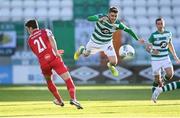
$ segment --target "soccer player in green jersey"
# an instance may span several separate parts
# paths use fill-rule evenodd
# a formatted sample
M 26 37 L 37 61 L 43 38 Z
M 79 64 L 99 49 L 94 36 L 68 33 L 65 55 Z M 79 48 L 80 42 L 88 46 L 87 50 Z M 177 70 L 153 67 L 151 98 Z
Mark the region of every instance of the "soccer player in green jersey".
M 164 87 L 156 87 L 152 95 L 152 99 L 155 104 L 157 101 L 158 96 L 163 92 L 172 91 L 176 89 L 180 89 L 180 82 L 172 82 L 168 84 L 163 86 Z
M 157 18 L 155 22 L 156 23 L 157 31 L 156 31 L 153 33 L 151 35 L 149 39 L 149 45 L 148 43 L 146 47 L 147 51 L 151 54 L 151 60 L 152 72 L 154 76 L 155 80 L 154 79 L 153 85 L 152 92 L 154 92 L 155 87 L 159 86 L 162 87 L 163 85 L 163 83 L 161 77 L 161 72 L 162 68 L 164 70 L 166 74 L 163 78 L 166 80 L 170 80 L 173 77 L 174 73 L 173 66 L 169 56 L 169 51 L 170 51 L 174 58 L 177 63 L 180 63 L 180 59 L 177 57 L 172 41 L 172 33 L 169 31 L 165 30 L 165 22 L 163 18 Z
M 112 36 L 115 31 L 119 30 L 123 30 L 128 33 L 136 40 L 143 44 L 144 42 L 144 40 L 143 39 L 139 39 L 137 35 L 129 28 L 117 19 L 118 11 L 118 9 L 114 7 L 111 7 L 109 10 L 107 15 L 100 14 L 91 16 L 88 17 L 88 21 L 94 21 L 96 22 L 94 30 L 89 41 L 86 46 L 87 47 L 82 46 L 78 47 L 80 48 L 75 52 L 74 57 L 75 60 L 78 60 L 80 56 L 81 55 L 85 56 L 89 56 L 90 54 L 94 54 L 98 52 L 103 51 L 107 56 L 109 61 L 107 64 L 108 67 L 113 75 L 114 76 L 118 76 L 119 74 L 118 70 L 115 67 L 118 61 L 117 58 L 117 56 L 114 49 L 112 41 Z

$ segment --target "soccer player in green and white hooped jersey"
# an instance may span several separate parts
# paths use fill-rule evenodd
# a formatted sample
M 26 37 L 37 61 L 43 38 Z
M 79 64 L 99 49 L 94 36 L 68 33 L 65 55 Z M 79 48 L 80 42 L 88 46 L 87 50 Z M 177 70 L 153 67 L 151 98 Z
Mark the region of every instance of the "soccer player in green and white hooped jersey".
M 150 52 L 151 56 L 151 60 L 152 72 L 154 76 L 155 80 L 153 83 L 152 93 L 153 91 L 154 93 L 155 87 L 159 86 L 162 87 L 163 85 L 163 83 L 161 79 L 161 69 L 163 69 L 164 70 L 166 74 L 164 77 L 164 79 L 169 80 L 173 77 L 174 73 L 173 66 L 170 59 L 169 55 L 169 51 L 171 52 L 174 58 L 177 63 L 180 63 L 180 61 L 176 54 L 172 41 L 172 33 L 168 31 L 165 30 L 165 22 L 163 18 L 157 18 L 155 22 L 156 23 L 157 31 L 151 34 L 150 38 L 149 39 L 149 43 L 151 43 L 146 46 L 147 51 Z
M 109 61 L 107 64 L 108 67 L 111 71 L 113 75 L 114 76 L 118 76 L 119 74 L 118 70 L 115 67 L 117 63 L 117 56 L 114 49 L 112 41 L 112 36 L 115 31 L 119 30 L 123 30 L 128 33 L 136 40 L 143 44 L 144 42 L 144 40 L 143 39 L 139 39 L 137 35 L 129 28 L 118 20 L 117 19 L 118 9 L 114 7 L 111 7 L 107 15 L 100 14 L 98 15 L 90 16 L 88 17 L 88 21 L 94 21 L 96 22 L 94 31 L 91 36 L 91 38 L 87 44 L 86 47 L 82 46 L 80 46 L 78 50 L 75 52 L 74 57 L 75 60 L 78 60 L 80 55 L 87 56 L 91 55 L 89 54 L 94 54 L 98 52 L 103 51 L 107 56 Z

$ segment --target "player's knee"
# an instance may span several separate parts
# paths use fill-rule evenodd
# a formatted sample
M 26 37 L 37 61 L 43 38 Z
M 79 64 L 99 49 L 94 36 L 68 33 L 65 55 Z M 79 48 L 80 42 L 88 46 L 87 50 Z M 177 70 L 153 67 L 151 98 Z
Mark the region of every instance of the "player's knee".
M 172 79 L 173 75 L 173 73 L 167 73 L 165 76 L 167 80 L 168 80 Z

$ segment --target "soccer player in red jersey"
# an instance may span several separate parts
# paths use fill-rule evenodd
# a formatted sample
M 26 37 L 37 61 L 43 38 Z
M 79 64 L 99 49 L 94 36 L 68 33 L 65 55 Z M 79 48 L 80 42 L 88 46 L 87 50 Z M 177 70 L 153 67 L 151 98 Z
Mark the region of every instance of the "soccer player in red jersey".
M 64 104 L 62 98 L 59 93 L 56 86 L 53 82 L 51 78 L 52 74 L 52 68 L 65 82 L 71 99 L 70 102 L 71 105 L 75 105 L 78 109 L 84 109 L 76 99 L 76 91 L 75 86 L 71 77 L 66 66 L 65 65 L 57 49 L 56 41 L 55 40 L 53 35 L 51 31 L 47 29 L 39 29 L 39 27 L 37 21 L 33 19 L 34 20 L 30 20 L 25 23 L 25 26 L 30 35 L 28 41 L 28 43 L 32 51 L 37 57 L 43 74 L 46 80 L 49 91 L 52 93 L 55 98 L 55 99 L 53 102 L 57 105 L 64 106 Z

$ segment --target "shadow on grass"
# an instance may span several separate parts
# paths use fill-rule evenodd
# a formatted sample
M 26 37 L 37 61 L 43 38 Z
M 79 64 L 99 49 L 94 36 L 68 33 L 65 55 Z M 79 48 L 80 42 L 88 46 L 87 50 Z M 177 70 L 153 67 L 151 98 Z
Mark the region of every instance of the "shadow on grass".
M 131 100 L 150 100 L 151 96 L 151 90 L 145 89 L 108 89 L 108 86 L 107 89 L 100 90 L 96 89 L 92 90 L 78 90 L 77 93 L 77 99 L 80 101 L 105 101 L 124 100 L 124 101 Z M 54 99 L 50 92 L 47 90 L 8 90 L 2 89 L 4 90 L 0 90 L 0 102 L 7 102 L 7 101 L 11 102 L 20 101 L 49 101 Z M 179 92 L 177 91 L 174 92 L 174 93 L 170 95 L 171 92 L 168 92 L 162 95 L 161 100 L 163 100 L 167 99 L 167 100 L 171 99 L 175 100 L 179 100 L 180 96 Z M 69 101 L 69 95 L 67 91 L 68 90 L 59 90 L 60 93 L 63 99 Z

